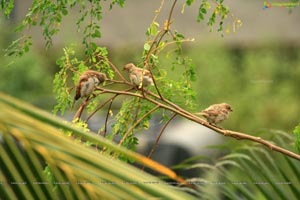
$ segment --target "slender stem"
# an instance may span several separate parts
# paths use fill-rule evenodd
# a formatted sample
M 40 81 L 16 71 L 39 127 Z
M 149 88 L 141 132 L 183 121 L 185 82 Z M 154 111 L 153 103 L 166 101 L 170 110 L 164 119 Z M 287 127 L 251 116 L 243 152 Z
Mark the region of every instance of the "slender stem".
M 157 99 L 158 99 L 168 104 L 174 108 L 181 111 L 182 112 L 186 114 L 192 116 L 190 117 L 194 117 L 196 116 L 191 113 L 180 107 L 174 103 L 164 98 L 165 99 L 162 99 L 158 96 L 151 92 L 147 90 L 147 91 L 144 92 L 156 98 Z
M 239 132 L 228 130 L 223 130 L 218 132 L 226 136 L 232 137 L 238 140 L 248 140 L 256 142 L 261 144 L 267 147 L 271 150 L 279 152 L 295 159 L 300 160 L 300 155 L 287 150 L 276 145 L 275 145 L 272 143 L 259 137 L 254 136 Z
M 177 2 L 177 0 L 174 0 L 173 4 L 172 5 L 171 9 L 169 13 L 168 19 L 166 23 L 166 26 L 158 33 L 156 35 L 153 41 L 152 42 L 151 46 L 144 61 L 144 67 L 150 64 L 148 62 L 150 57 L 150 56 L 155 45 L 156 43 L 156 46 L 154 54 L 156 54 L 158 47 L 161 41 L 168 32 L 169 32 L 170 28 L 171 19 L 175 6 Z M 149 70 L 153 78 L 153 82 L 156 90 L 161 99 L 164 99 L 160 92 L 158 88 L 155 80 L 151 69 L 149 66 Z M 161 7 L 163 4 L 162 2 Z
M 141 121 L 146 117 L 159 108 L 160 106 L 159 107 L 158 105 L 154 107 L 146 113 L 140 118 L 136 121 L 136 123 L 131 126 L 124 135 L 120 142 L 119 141 L 119 145 L 123 145 L 122 144 L 124 141 L 133 130 L 136 126 L 138 126 Z
M 132 121 L 137 121 L 138 117 L 138 114 L 140 110 L 140 104 L 141 98 L 138 98 L 138 103 L 137 101 L 138 105 L 135 112 L 134 120 Z
M 147 157 L 150 159 L 152 156 L 158 145 L 158 143 L 162 135 L 166 128 L 169 124 L 175 117 L 177 114 L 178 113 L 174 113 L 171 117 L 162 128 L 152 148 L 150 152 Z M 142 170 L 144 170 L 145 166 L 146 165 L 143 165 Z
M 105 125 L 103 137 L 105 137 L 107 132 L 107 124 L 109 115 L 113 101 L 113 99 L 110 100 L 109 108 L 108 108 L 105 122 Z M 115 97 L 118 95 L 113 96 Z
M 149 59 L 153 48 L 156 43 L 156 41 L 160 35 L 164 35 L 165 30 L 160 30 L 156 35 L 152 42 L 149 50 L 144 61 L 144 66 L 147 66 L 149 64 L 148 61 Z M 150 66 L 149 69 L 150 71 Z
M 88 122 L 92 116 L 102 108 L 109 102 L 111 101 L 119 95 L 120 94 L 115 94 L 114 96 L 110 98 L 99 106 L 86 118 L 85 122 Z
M 160 42 L 161 40 L 165 34 L 166 31 L 165 30 L 161 30 L 156 36 L 153 41 L 150 48 L 144 61 L 144 68 L 149 65 L 149 60 L 152 50 L 153 49 L 156 42 L 156 41 L 161 34 L 162 34 L 162 35 L 159 40 Z M 150 71 L 152 77 L 153 83 L 157 92 L 161 98 L 162 100 L 163 98 L 158 88 L 154 77 L 152 72 L 151 67 L 149 67 L 149 71 Z M 160 44 L 158 43 L 156 46 L 157 46 Z
M 144 96 L 136 93 L 133 93 L 125 91 L 121 91 L 106 89 L 98 87 L 98 88 L 95 89 L 98 90 L 102 91 L 102 93 L 108 93 L 119 94 L 132 96 L 139 97 L 143 98 L 142 97 Z
M 109 101 L 114 100 L 114 98 L 115 98 L 119 95 L 118 93 L 114 93 L 116 94 L 110 98 L 102 104 L 99 106 L 87 117 L 86 122 L 89 121 L 90 118 L 97 112 L 106 105 Z M 103 93 L 106 93 L 102 91 L 103 92 L 101 92 L 96 95 L 99 95 Z M 129 91 L 133 89 L 131 88 L 124 91 Z M 102 90 L 98 88 L 98 89 L 96 88 L 96 90 Z
M 155 10 L 156 14 L 153 19 L 152 22 L 155 22 L 159 15 L 164 4 L 164 0 L 161 0 L 161 2 L 159 8 L 157 10 L 156 12 Z
M 156 81 L 153 75 L 152 70 L 149 70 L 153 78 L 152 78 L 155 88 L 157 92 L 160 97 L 160 99 L 162 99 L 163 101 L 164 98 L 160 92 L 156 83 Z
M 84 109 L 88 103 L 90 99 L 88 98 L 90 97 L 86 98 L 86 99 L 81 105 L 75 114 L 73 118 L 73 120 L 74 120 L 81 117 L 82 114 Z
M 118 75 L 124 82 L 128 82 L 125 78 L 120 72 L 116 66 L 110 61 L 106 58 L 100 55 L 98 55 L 98 57 L 104 60 L 109 63 L 111 67 Z
M 89 2 L 91 3 L 90 12 L 90 19 L 89 26 L 86 27 L 89 27 L 88 39 L 87 43 L 88 41 L 87 47 L 89 48 L 91 44 L 91 40 L 92 30 L 91 30 L 93 26 L 93 19 L 94 5 L 93 1 Z
M 131 85 L 131 83 L 125 80 L 126 81 L 121 81 L 109 79 L 107 80 L 106 81 L 114 83 L 122 84 L 126 84 Z M 108 84 L 104 85 L 107 86 L 107 85 Z
M 168 19 L 168 26 L 167 28 L 169 31 L 170 27 L 169 29 L 170 26 L 171 18 L 173 14 L 174 9 L 177 2 L 177 0 L 174 0 L 173 4 L 170 11 Z

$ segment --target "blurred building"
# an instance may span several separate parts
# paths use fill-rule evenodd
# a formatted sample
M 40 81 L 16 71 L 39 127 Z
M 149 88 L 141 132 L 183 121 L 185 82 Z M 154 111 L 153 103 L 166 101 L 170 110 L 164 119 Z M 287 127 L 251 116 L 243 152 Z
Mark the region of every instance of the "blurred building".
M 231 14 L 226 21 L 225 27 L 231 27 L 231 32 L 223 38 L 215 30 L 212 34 L 206 24 L 207 19 L 201 23 L 196 23 L 196 18 L 198 10 L 199 2 L 195 1 L 190 8 L 189 6 L 183 6 L 185 0 L 179 0 L 175 9 L 174 14 L 172 27 L 182 33 L 187 37 L 191 37 L 195 38 L 197 42 L 213 41 L 224 42 L 231 45 L 257 45 L 260 43 L 274 40 L 279 41 L 288 42 L 294 45 L 300 45 L 299 33 L 300 31 L 300 26 L 296 26 L 300 19 L 299 8 L 295 8 L 290 13 L 288 8 L 280 7 L 272 7 L 267 9 L 263 9 L 264 3 L 260 0 L 254 0 L 250 1 L 244 0 L 237 0 L 225 1 L 225 4 L 229 6 Z M 160 7 L 160 0 L 151 1 L 147 0 L 133 0 L 125 2 L 125 7 L 121 8 L 116 4 L 111 12 L 109 9 L 109 1 L 103 2 L 103 19 L 101 23 L 102 39 L 99 40 L 99 44 L 113 46 L 124 46 L 130 44 L 143 44 L 146 38 L 145 31 L 151 22 L 155 14 L 154 11 Z M 61 31 L 55 39 L 56 43 L 67 43 L 78 37 L 79 41 L 80 36 L 72 22 L 78 19 L 78 10 L 74 9 L 74 11 L 64 18 L 61 25 Z M 30 0 L 16 0 L 16 7 L 13 14 L 16 22 L 25 16 L 32 1 Z M 172 1 L 165 1 L 165 5 L 161 11 L 161 15 L 157 21 L 162 25 L 167 16 L 171 6 Z M 242 27 L 234 33 L 232 23 L 234 19 L 240 19 L 243 23 Z M 36 28 L 32 32 L 43 42 L 40 28 Z M 181 13 L 184 7 L 184 14 Z

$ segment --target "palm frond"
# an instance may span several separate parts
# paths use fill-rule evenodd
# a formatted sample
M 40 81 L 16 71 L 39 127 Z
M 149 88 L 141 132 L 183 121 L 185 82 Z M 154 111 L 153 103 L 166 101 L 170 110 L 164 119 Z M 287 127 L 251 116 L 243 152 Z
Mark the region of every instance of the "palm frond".
M 61 133 L 61 129 L 71 131 L 80 136 L 114 152 L 120 153 L 148 166 L 162 173 L 170 175 L 175 179 L 179 178 L 170 170 L 140 155 L 120 147 L 105 139 L 72 127 L 68 124 L 52 116 L 33 107 L 0 93 L 0 175 L 1 179 L 0 194 L 0 199 L 147 199 L 151 198 L 176 199 L 193 199 L 193 197 L 168 185 L 163 183 L 160 179 L 139 170 L 132 166 L 111 157 L 96 150 L 71 140 Z
M 205 199 L 225 197 L 229 199 L 298 199 L 300 194 L 298 187 L 300 182 L 300 178 L 299 161 L 269 150 L 259 145 L 255 144 L 250 145 L 248 144 L 234 150 L 235 151 L 221 158 L 214 163 L 211 168 L 215 167 L 215 170 L 207 171 L 207 174 L 203 174 L 203 179 L 207 180 L 208 184 L 202 184 L 199 188 Z M 288 134 L 281 131 L 276 131 L 275 135 L 269 134 L 273 139 L 273 141 L 285 148 L 290 150 L 292 146 L 293 138 Z M 199 163 L 194 166 L 201 166 Z M 223 183 L 221 184 L 213 184 L 215 183 Z

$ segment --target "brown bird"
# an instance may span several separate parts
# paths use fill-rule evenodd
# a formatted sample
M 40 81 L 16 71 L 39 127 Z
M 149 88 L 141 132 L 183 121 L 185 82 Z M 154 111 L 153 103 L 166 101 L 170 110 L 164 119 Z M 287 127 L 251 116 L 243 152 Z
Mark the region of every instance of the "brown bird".
M 78 83 L 76 86 L 76 93 L 74 98 L 74 102 L 80 98 L 87 97 L 89 97 L 98 85 L 102 83 L 107 79 L 105 74 L 96 71 L 90 70 L 86 70 L 80 77 Z
M 206 118 L 206 119 L 210 124 L 217 125 L 217 124 L 222 122 L 228 118 L 229 117 L 229 113 L 233 111 L 233 110 L 229 104 L 225 103 L 222 103 L 218 104 L 214 104 L 210 106 L 202 111 L 194 114 L 199 115 L 200 115 Z
M 153 79 L 152 74 L 148 70 L 136 67 L 133 63 L 129 63 L 125 65 L 123 69 L 124 70 L 128 72 L 129 72 L 129 76 L 131 83 L 132 83 L 136 86 L 141 87 L 148 87 L 149 85 L 153 85 Z

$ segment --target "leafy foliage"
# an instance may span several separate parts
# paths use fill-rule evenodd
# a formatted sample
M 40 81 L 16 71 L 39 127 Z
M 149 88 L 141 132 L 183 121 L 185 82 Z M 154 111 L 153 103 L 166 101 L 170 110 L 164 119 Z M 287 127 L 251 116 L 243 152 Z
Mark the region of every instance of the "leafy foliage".
M 72 104 L 73 100 L 69 91 L 74 88 L 71 87 L 66 87 L 70 84 L 71 80 L 73 85 L 77 84 L 79 77 L 81 73 L 88 69 L 93 69 L 98 70 L 104 72 L 111 78 L 114 76 L 113 71 L 109 67 L 107 55 L 108 53 L 106 48 L 97 47 L 94 52 L 91 56 L 84 60 L 79 60 L 79 58 L 75 55 L 75 51 L 73 46 L 64 48 L 64 55 L 58 59 L 56 63 L 61 69 L 55 76 L 53 83 L 54 87 L 53 91 L 57 94 L 56 96 L 57 100 L 57 104 L 52 112 L 56 113 L 60 111 L 62 115 L 63 115 L 67 107 L 68 107 Z
M 33 26 L 38 26 L 42 28 L 42 34 L 45 40 L 46 46 L 48 49 L 52 44 L 52 39 L 60 30 L 60 26 L 63 18 L 69 14 L 69 10 L 75 9 L 79 9 L 80 15 L 76 23 L 76 24 L 80 33 L 82 24 L 84 24 L 83 29 L 83 37 L 82 42 L 85 48 L 85 53 L 91 56 L 97 48 L 97 45 L 94 40 L 102 37 L 99 23 L 102 18 L 102 8 L 101 1 L 95 0 L 91 0 L 87 1 L 83 0 L 73 0 L 69 1 L 61 0 L 57 1 L 43 0 L 44 1 L 34 0 L 29 10 L 21 24 L 16 28 L 16 32 L 24 32 L 23 36 L 17 39 L 6 49 L 7 55 L 15 55 L 20 56 L 29 51 L 30 47 L 32 44 L 31 37 L 26 30 L 30 29 Z M 12 11 L 14 4 L 13 0 L 1 1 L 1 8 L 6 16 L 9 16 Z M 115 3 L 123 7 L 125 2 L 124 0 L 111 0 L 111 9 Z
M 9 1 L 2 0 L 1 3 L 1 8 L 4 12 L 4 15 L 8 17 L 9 17 L 9 16 L 12 11 L 14 7 L 14 0 L 7 0 Z
M 197 18 L 197 22 L 202 22 L 205 18 L 205 14 L 206 16 L 209 12 L 211 13 L 209 18 L 208 19 L 207 24 L 210 28 L 210 31 L 213 31 L 213 26 L 217 23 L 217 19 L 219 19 L 217 31 L 222 33 L 222 37 L 223 36 L 224 26 L 225 21 L 228 17 L 229 15 L 232 19 L 232 28 L 234 32 L 235 32 L 237 28 L 239 28 L 242 24 L 241 20 L 237 18 L 232 14 L 230 14 L 230 12 L 229 8 L 225 5 L 224 4 L 224 0 L 209 1 L 207 0 L 201 0 L 201 2 L 199 6 Z M 190 6 L 194 3 L 194 0 L 187 0 L 186 3 L 189 7 Z M 228 23 L 226 30 L 227 33 L 231 32 L 230 31 L 230 26 Z

